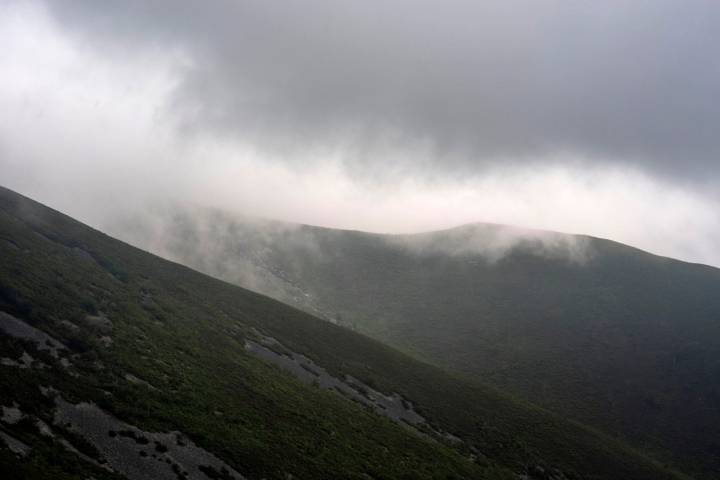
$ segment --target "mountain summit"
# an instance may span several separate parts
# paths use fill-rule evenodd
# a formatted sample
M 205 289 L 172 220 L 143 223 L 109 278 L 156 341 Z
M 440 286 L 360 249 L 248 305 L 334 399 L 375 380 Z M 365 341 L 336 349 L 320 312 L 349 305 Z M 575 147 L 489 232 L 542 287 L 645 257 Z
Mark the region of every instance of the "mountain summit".
M 147 228 L 138 222 L 125 238 L 206 273 L 274 297 L 320 317 L 374 337 L 414 357 L 507 392 L 624 439 L 709 479 L 720 468 L 720 269 L 653 255 L 629 246 L 597 238 L 489 224 L 473 224 L 447 230 L 409 235 L 384 235 L 254 220 L 214 211 L 177 211 L 165 218 L 162 228 Z

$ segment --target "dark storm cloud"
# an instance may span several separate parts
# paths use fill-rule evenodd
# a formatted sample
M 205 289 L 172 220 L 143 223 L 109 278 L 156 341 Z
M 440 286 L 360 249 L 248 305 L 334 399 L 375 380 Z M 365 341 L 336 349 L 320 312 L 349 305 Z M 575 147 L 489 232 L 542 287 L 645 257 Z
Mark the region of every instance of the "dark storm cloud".
M 343 147 L 358 163 L 382 162 L 384 149 L 426 146 L 433 160 L 422 164 L 431 169 L 466 170 L 488 162 L 533 160 L 558 154 L 592 158 L 595 162 L 624 163 L 689 180 L 720 174 L 720 56 L 716 55 L 720 37 L 720 4 L 714 1 L 433 1 L 270 1 L 127 0 L 122 2 L 55 0 L 46 3 L 59 25 L 89 47 L 110 55 L 131 55 L 140 48 L 182 53 L 189 61 L 182 67 L 170 111 L 185 131 L 226 135 L 264 147 L 284 150 Z

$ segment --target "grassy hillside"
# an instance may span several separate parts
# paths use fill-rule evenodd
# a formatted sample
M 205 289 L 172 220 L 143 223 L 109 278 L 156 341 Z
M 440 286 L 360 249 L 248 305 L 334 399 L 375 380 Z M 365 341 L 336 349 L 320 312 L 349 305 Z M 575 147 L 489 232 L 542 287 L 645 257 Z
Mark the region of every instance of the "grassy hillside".
M 419 358 L 497 387 L 609 433 L 630 440 L 634 445 L 710 479 L 720 470 L 720 270 L 652 255 L 615 242 L 586 237 L 527 231 L 491 225 L 474 225 L 429 234 L 389 236 L 237 219 L 215 212 L 180 212 L 152 235 L 140 225 L 127 232 L 127 238 L 210 274 L 255 289 L 376 338 Z
M 609 438 L 478 385 L 455 378 L 367 338 L 257 294 L 216 280 L 131 247 L 3 188 L 0 192 L 0 318 L 5 333 L 0 335 L 0 397 L 3 408 L 0 434 L 31 449 L 24 458 L 0 446 L 0 470 L 5 478 L 120 478 L 118 471 L 110 473 L 101 447 L 111 440 L 89 441 L 82 424 L 58 419 L 75 412 L 92 413 L 94 407 L 78 402 L 92 402 L 123 429 L 106 431 L 114 445 L 131 445 L 148 462 L 175 462 L 167 454 L 168 446 L 156 441 L 154 451 L 148 438 L 165 438 L 161 432 L 177 431 L 177 443 L 172 449 L 196 447 L 207 457 L 249 478 L 473 478 L 504 479 L 527 474 L 532 478 L 606 479 L 629 478 L 638 479 L 687 478 L 667 470 Z M 339 378 L 349 374 L 385 394 L 398 393 L 411 402 L 433 427 L 460 437 L 461 441 L 433 439 L 395 423 L 335 393 L 300 383 L 294 376 L 246 352 L 244 342 L 261 334 L 273 337 L 293 351 L 304 354 Z M 172 463 L 177 478 L 228 478 L 228 470 L 184 471 Z M 7 333 L 9 325 L 42 338 L 40 342 Z M 55 436 L 43 435 L 43 421 Z M 67 443 L 81 453 L 68 452 Z

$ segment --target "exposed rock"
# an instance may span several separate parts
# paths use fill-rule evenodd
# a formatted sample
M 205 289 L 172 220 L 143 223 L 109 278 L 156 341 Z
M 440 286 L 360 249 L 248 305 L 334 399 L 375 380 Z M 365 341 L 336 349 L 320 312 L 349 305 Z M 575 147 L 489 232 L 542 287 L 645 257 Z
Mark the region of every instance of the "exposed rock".
M 91 327 L 96 328 L 104 332 L 108 332 L 112 330 L 113 324 L 111 320 L 102 312 L 98 312 L 98 315 L 88 315 L 84 318 L 84 322 Z
M 129 382 L 135 384 L 142 385 L 150 389 L 154 390 L 158 390 L 157 388 L 148 382 L 142 379 L 141 379 L 134 375 L 129 373 L 125 373 L 124 378 Z
M 189 480 L 206 480 L 210 477 L 204 471 L 214 471 L 226 475 L 216 478 L 237 479 L 245 479 L 242 475 L 217 457 L 196 445 L 180 432 L 157 433 L 145 431 L 121 421 L 91 403 L 70 404 L 58 396 L 56 400 L 57 409 L 53 420 L 56 424 L 65 426 L 84 437 L 94 445 L 107 461 L 108 465 L 131 480 L 176 480 L 181 476 Z
M 331 375 L 324 369 L 303 355 L 290 351 L 276 340 L 270 337 L 261 337 L 261 341 L 266 345 L 250 340 L 246 340 L 245 349 L 250 353 L 278 366 L 291 373 L 304 383 L 315 385 L 321 388 L 338 392 L 351 399 L 370 407 L 379 414 L 387 417 L 397 422 L 403 422 L 413 426 L 427 425 L 425 419 L 415 411 L 412 403 L 395 393 L 391 395 L 385 395 L 351 376 L 346 376 L 344 380 L 339 379 Z M 264 345 L 272 346 L 272 349 Z
M 64 320 L 60 321 L 60 324 L 65 327 L 69 330 L 75 331 L 79 330 L 80 327 L 74 323 L 68 320 Z
M 0 430 L 0 439 L 2 439 L 10 450 L 14 453 L 22 457 L 26 456 L 30 453 L 31 449 L 29 446 L 12 436 Z
M 2 416 L 0 417 L 0 421 L 9 424 L 15 424 L 19 422 L 24 416 L 17 403 L 13 402 L 13 406 L 2 406 Z
M 35 425 L 38 430 L 42 436 L 53 438 L 55 436 L 52 430 L 49 425 L 42 420 L 40 419 L 36 419 Z
M 22 368 L 28 368 L 27 366 L 7 357 L 0 357 L 0 365 L 5 366 L 15 367 Z
M 46 397 L 52 397 L 58 393 L 58 390 L 51 386 L 43 386 L 41 385 L 38 387 L 42 395 Z
M 21 369 L 25 369 L 33 367 L 34 362 L 38 368 L 45 368 L 46 366 L 44 363 L 37 361 L 30 355 L 27 352 L 23 351 L 23 353 L 19 359 L 15 360 L 5 357 L 0 358 L 0 365 L 17 367 Z
M 58 358 L 61 350 L 67 351 L 67 347 L 53 337 L 15 317 L 5 312 L 0 312 L 0 331 L 10 336 L 34 342 L 39 350 L 48 351 L 54 358 Z

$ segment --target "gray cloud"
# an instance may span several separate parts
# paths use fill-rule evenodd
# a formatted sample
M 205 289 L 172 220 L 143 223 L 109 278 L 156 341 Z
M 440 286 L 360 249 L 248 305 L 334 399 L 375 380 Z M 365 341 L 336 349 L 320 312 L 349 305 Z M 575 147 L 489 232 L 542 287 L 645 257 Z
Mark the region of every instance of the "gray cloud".
M 717 247 L 720 236 L 718 170 L 709 159 L 714 139 L 694 142 L 687 118 L 709 129 L 715 126 L 712 101 L 704 101 L 716 80 L 700 37 L 713 37 L 704 24 L 714 21 L 712 6 L 703 13 L 700 4 L 592 3 L 538 4 L 458 4 L 386 3 L 374 10 L 365 3 L 262 4 L 215 1 L 206 5 L 184 2 L 84 2 L 27 0 L 0 5 L 0 183 L 111 233 L 122 235 L 122 219 L 154 215 L 153 205 L 176 202 L 302 223 L 389 233 L 428 231 L 481 221 L 607 237 L 677 258 L 720 265 Z M 682 105 L 689 115 L 672 115 L 666 104 Z M 702 23 L 681 36 L 691 17 Z M 642 136 L 633 123 L 656 133 Z M 660 135 L 661 119 L 671 133 Z M 227 274 L 245 275 L 240 267 Z M 246 282 L 262 283 L 256 274 Z
M 210 134 L 238 139 L 292 158 L 300 147 L 304 152 L 341 150 L 351 167 L 382 169 L 399 161 L 392 151 L 421 151 L 417 161 L 430 173 L 465 173 L 500 164 L 544 161 L 557 154 L 598 163 L 619 163 L 686 180 L 717 179 L 720 151 L 720 108 L 720 59 L 713 48 L 720 40 L 720 4 L 713 1 L 493 1 L 382 1 L 319 0 L 303 2 L 257 1 L 132 0 L 101 3 L 93 0 L 53 0 L 46 3 L 55 20 L 84 46 L 111 56 L 132 56 L 138 49 L 177 53 L 186 60 L 177 68 L 178 81 L 167 113 L 185 133 Z

